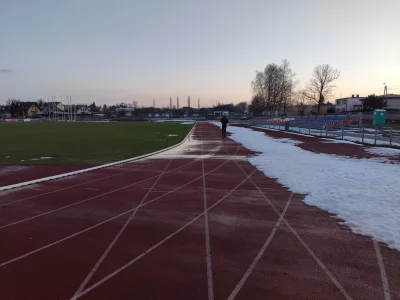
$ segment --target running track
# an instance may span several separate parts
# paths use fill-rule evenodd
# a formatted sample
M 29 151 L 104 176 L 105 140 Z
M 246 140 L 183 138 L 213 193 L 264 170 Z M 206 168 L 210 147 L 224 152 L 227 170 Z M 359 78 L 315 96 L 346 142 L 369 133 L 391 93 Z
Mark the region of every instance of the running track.
M 365 237 L 353 234 L 327 213 L 302 203 L 303 196 L 292 193 L 272 179 L 266 177 L 247 162 L 246 157 L 255 154 L 227 138 L 222 140 L 218 128 L 208 123 L 198 123 L 186 145 L 160 155 L 132 163 L 1 193 L 0 200 L 0 299 L 275 299 L 400 299 L 400 254 Z

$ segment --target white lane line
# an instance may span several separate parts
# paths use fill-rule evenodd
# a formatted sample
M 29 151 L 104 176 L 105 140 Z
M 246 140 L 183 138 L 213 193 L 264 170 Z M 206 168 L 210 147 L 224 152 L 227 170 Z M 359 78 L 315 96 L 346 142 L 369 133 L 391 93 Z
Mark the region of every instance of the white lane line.
M 2 267 L 16 261 L 31 255 L 67 240 L 68 240 L 76 236 L 86 232 L 99 226 L 109 222 L 126 214 L 132 211 L 139 207 L 135 207 L 107 220 L 100 223 L 92 226 L 81 231 L 73 234 L 62 239 L 42 247 L 10 260 L 0 264 L 0 267 Z M 154 202 L 159 199 L 164 197 L 202 178 L 202 175 L 193 180 L 168 192 L 153 199 L 145 203 L 141 207 L 142 207 Z M 206 175 L 218 169 L 230 161 L 226 159 L 226 161 L 207 173 Z
M 256 266 L 273 238 L 281 223 L 291 202 L 293 197 L 293 193 L 291 193 L 286 205 L 282 213 L 279 218 L 270 234 L 261 248 L 253 261 L 249 267 L 228 298 L 228 300 L 234 300 L 237 295 L 238 294 Z
M 202 212 L 196 217 L 162 240 L 148 249 L 144 252 L 121 267 L 108 275 L 94 284 L 84 290 L 80 293 L 71 298 L 70 300 L 75 300 L 81 297 L 104 283 L 124 270 L 129 267 L 136 262 L 163 244 L 195 222 L 205 214 L 205 212 Z M 212 209 L 233 193 L 236 189 L 244 183 L 252 176 L 255 171 L 248 175 L 247 174 L 245 179 L 242 181 L 234 188 L 227 194 L 207 209 L 208 212 Z
M 207 276 L 208 294 L 208 298 L 209 300 L 213 300 L 214 298 L 213 282 L 212 267 L 211 251 L 209 231 L 209 221 L 207 207 L 208 209 L 207 200 L 206 185 L 205 174 L 204 164 L 203 151 L 203 139 L 202 130 L 201 133 L 201 143 L 202 163 L 203 185 L 203 189 L 204 211 L 204 220 L 205 236 L 206 254 Z
M 131 172 L 133 172 L 154 164 L 159 163 L 159 161 L 157 161 L 157 162 L 145 165 L 138 168 L 127 171 L 122 172 L 111 175 L 97 179 L 90 181 L 77 184 L 73 185 L 63 188 L 48 192 L 37 195 L 32 196 L 25 198 L 0 204 L 0 207 L 15 203 L 16 203 L 24 201 L 43 196 L 67 190 L 76 187 L 88 184 L 102 180 L 112 178 L 112 177 L 124 174 Z
M 136 182 L 108 192 L 99 195 L 80 201 L 53 210 L 24 219 L 11 223 L 5 224 L 7 225 L 0 226 L 0 230 L 1 229 L 25 222 L 34 219 L 47 215 L 51 214 L 58 211 L 78 205 L 92 200 L 95 199 L 108 195 L 116 192 L 133 186 L 150 180 L 158 177 L 158 174 L 147 179 Z M 183 167 L 190 164 L 194 163 L 196 160 L 194 160 L 186 164 L 173 169 L 165 173 L 168 173 Z
M 330 279 L 334 284 L 341 292 L 346 299 L 349 300 L 353 300 L 353 299 L 339 282 L 336 278 L 323 263 L 311 249 L 291 226 L 287 221 L 287 220 L 283 218 L 283 221 L 285 224 L 307 251 L 316 262 Z M 255 182 L 250 178 L 249 180 L 259 192 L 261 195 L 271 207 L 278 215 L 278 216 L 282 215 L 280 213 L 269 199 L 265 195 Z M 244 174 L 246 175 L 246 172 L 241 168 L 239 164 L 238 165 Z
M 100 258 L 96 263 L 92 269 L 84 280 L 81 284 L 78 289 L 74 294 L 74 296 L 79 293 L 84 289 L 95 273 L 114 246 L 131 221 L 135 216 L 137 212 L 149 195 L 151 191 L 156 185 L 171 164 L 172 160 L 169 161 L 169 162 L 154 182 L 152 186 L 142 199 L 138 206 L 135 208 L 129 217 L 119 231 Z
M 380 271 L 384 295 L 384 299 L 387 300 L 391 300 L 391 296 L 390 292 L 389 285 L 386 272 L 385 267 L 381 253 L 379 244 L 374 240 L 373 242 L 377 258 Z
M 286 219 L 282 219 L 285 224 L 289 229 L 295 236 L 302 245 L 316 262 L 330 279 L 343 295 L 347 300 L 353 300 L 353 299 L 335 277 L 324 264 L 298 234 L 287 221 Z M 252 180 L 250 179 L 252 183 L 267 202 L 273 209 L 279 216 L 280 214 L 279 212 L 273 204 L 264 194 Z

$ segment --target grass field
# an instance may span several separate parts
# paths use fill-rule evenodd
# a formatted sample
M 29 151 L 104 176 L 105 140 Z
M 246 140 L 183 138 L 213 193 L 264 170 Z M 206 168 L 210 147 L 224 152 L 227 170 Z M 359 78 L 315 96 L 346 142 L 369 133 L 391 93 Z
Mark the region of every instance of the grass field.
M 99 164 L 116 161 L 133 157 L 165 148 L 180 142 L 187 134 L 194 125 L 185 125 L 178 123 L 150 123 L 144 122 L 134 123 L 55 123 L 39 122 L 41 123 L 0 123 L 0 164 Z

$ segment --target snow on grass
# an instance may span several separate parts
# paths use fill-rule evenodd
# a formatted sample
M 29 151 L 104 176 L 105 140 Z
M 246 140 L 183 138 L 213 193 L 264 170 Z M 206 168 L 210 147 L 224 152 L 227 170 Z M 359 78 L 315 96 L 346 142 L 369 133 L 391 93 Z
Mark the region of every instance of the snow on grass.
M 37 161 L 38 160 L 42 160 L 51 159 L 54 157 L 42 157 L 38 158 L 32 158 L 31 160 Z
M 387 148 L 375 147 L 370 147 L 366 148 L 365 147 L 365 151 L 369 152 L 369 153 L 378 155 L 387 156 L 400 156 L 400 149 Z
M 168 134 L 168 137 L 175 137 L 179 135 L 176 134 Z
M 289 188 L 294 192 L 307 195 L 304 201 L 310 205 L 314 205 L 335 215 L 342 220 L 353 232 L 369 236 L 376 240 L 387 243 L 390 247 L 400 250 L 400 169 L 398 165 L 392 164 L 383 164 L 373 160 L 341 157 L 325 154 L 318 154 L 304 150 L 289 143 L 283 143 L 260 132 L 238 127 L 230 127 L 228 131 L 232 133 L 231 138 L 250 149 L 262 154 L 249 158 L 250 162 L 269 177 L 275 178 L 283 185 Z
M 189 121 L 187 122 L 183 122 L 180 124 L 185 125 L 191 125 L 195 123 L 194 121 Z

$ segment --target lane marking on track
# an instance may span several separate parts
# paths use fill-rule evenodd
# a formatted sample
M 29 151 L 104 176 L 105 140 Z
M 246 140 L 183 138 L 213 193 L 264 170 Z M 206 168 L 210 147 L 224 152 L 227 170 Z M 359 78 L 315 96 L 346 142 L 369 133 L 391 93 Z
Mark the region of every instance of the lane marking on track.
M 204 223 L 205 235 L 206 255 L 207 275 L 208 297 L 209 300 L 213 300 L 214 298 L 213 280 L 212 269 L 211 248 L 210 244 L 209 227 L 209 221 L 207 208 L 207 199 L 206 184 L 204 164 L 203 151 L 202 143 L 203 141 L 203 135 L 201 130 L 201 142 L 200 147 L 201 145 L 202 161 L 203 186 L 204 215 Z
M 74 294 L 74 295 L 78 294 L 84 289 L 104 260 L 112 249 L 131 221 L 135 216 L 137 212 L 141 206 L 150 194 L 152 189 L 153 189 L 161 178 L 163 176 L 170 165 L 172 161 L 171 159 L 164 169 L 157 178 L 149 190 L 142 199 L 138 206 L 134 209 L 129 217 L 119 231 L 97 262 L 81 284 L 78 289 Z
M 340 291 L 347 300 L 353 300 L 353 299 L 335 277 L 324 264 L 304 241 L 299 235 L 296 230 L 292 227 L 286 219 L 282 219 L 285 224 L 298 240 L 311 256 L 321 268 L 334 284 Z M 254 181 L 250 179 L 250 181 L 255 187 L 267 202 L 273 209 L 279 216 L 280 214 L 279 212 L 273 204 L 264 194 L 258 187 L 254 182 Z
M 75 233 L 71 235 L 54 242 L 42 247 L 32 251 L 10 260 L 0 264 L 0 267 L 2 267 L 19 260 L 46 249 L 79 235 L 89 231 L 102 225 L 112 221 L 116 219 L 129 213 L 138 208 L 139 207 L 135 207 L 124 212 L 100 223 L 96 224 L 81 231 Z M 147 202 L 142 204 L 140 207 L 142 207 L 154 202 L 159 199 L 165 197 L 165 196 L 177 191 L 186 186 L 202 178 L 202 175 L 193 180 L 181 186 L 174 189 Z M 229 159 L 215 168 L 205 174 L 209 174 L 218 169 L 231 160 Z M 239 150 L 239 146 L 237 150 Z M 233 155 L 234 156 L 237 154 Z
M 75 300 L 81 297 L 104 283 L 124 270 L 142 258 L 156 249 L 163 244 L 182 231 L 191 225 L 203 216 L 206 212 L 201 212 L 198 216 L 194 218 L 165 238 L 156 244 L 149 248 L 144 252 L 121 267 L 110 274 L 89 287 L 84 290 L 80 293 L 71 298 L 70 300 Z M 245 176 L 247 177 L 242 181 L 234 188 L 227 194 L 215 203 L 206 210 L 209 211 L 212 209 L 233 193 L 236 189 L 248 180 L 249 180 L 255 171 L 255 170 L 250 174 Z
M 93 180 L 73 185 L 63 188 L 48 192 L 42 194 L 36 195 L 21 199 L 0 204 L 0 207 L 5 206 L 11 204 L 20 202 L 47 195 L 70 189 L 76 187 L 88 184 L 102 180 L 111 178 L 120 175 L 125 174 L 131 172 L 137 171 L 141 169 L 155 164 L 160 163 L 160 161 L 158 161 L 140 167 L 135 169 L 118 173 L 108 176 Z
M 381 253 L 379 243 L 374 240 L 373 242 L 377 258 L 379 268 L 381 277 L 384 295 L 384 299 L 387 300 L 391 300 L 391 296 L 390 292 L 389 285 L 386 272 L 385 267 Z
M 251 274 L 261 258 L 273 238 L 281 223 L 291 202 L 293 197 L 293 193 L 292 192 L 282 213 L 279 218 L 270 234 L 260 249 L 258 253 L 249 267 L 228 298 L 228 300 L 232 300 L 235 298 L 242 288 Z
M 96 196 L 88 198 L 84 200 L 73 203 L 53 210 L 24 219 L 10 223 L 0 226 L 0 230 L 1 229 L 15 225 L 34 219 L 47 215 L 51 214 L 58 211 L 78 205 L 98 198 L 111 194 L 116 192 L 136 185 L 150 180 L 158 177 L 158 174 L 147 179 L 136 182 L 122 187 L 105 193 L 100 194 Z M 186 164 L 173 169 L 165 173 L 169 173 L 186 166 L 191 164 L 197 161 L 197 159 Z
M 323 263 L 312 250 L 304 241 L 295 230 L 284 217 L 282 220 L 289 229 L 308 252 L 311 256 L 321 268 L 334 284 L 340 291 L 347 300 L 353 300 L 353 299 L 347 292 L 344 288 L 336 278 Z M 254 181 L 250 178 L 249 180 L 259 192 L 261 195 L 271 207 L 277 214 L 278 216 L 282 215 L 280 213 L 269 199 L 262 191 Z M 247 174 L 241 166 L 237 163 L 237 164 L 242 171 L 245 175 Z

